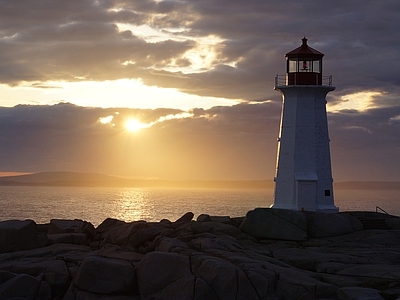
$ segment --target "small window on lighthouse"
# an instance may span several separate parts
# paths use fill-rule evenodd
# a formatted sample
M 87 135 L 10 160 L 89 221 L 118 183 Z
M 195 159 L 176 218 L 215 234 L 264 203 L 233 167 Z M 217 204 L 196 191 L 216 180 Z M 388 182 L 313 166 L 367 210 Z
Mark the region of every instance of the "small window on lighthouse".
M 317 61 L 313 61 L 313 72 L 317 73 L 321 73 L 321 67 L 320 60 L 315 60 Z
M 295 60 L 289 60 L 289 73 L 297 72 L 296 65 L 297 67 L 297 61 Z
M 331 196 L 331 191 L 329 190 L 325 190 L 325 196 Z

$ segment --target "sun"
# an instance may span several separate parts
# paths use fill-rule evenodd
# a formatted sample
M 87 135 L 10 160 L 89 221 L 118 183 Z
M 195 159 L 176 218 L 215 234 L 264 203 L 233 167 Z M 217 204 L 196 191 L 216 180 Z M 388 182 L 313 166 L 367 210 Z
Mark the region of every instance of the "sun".
M 125 124 L 126 129 L 131 132 L 136 132 L 140 130 L 140 129 L 147 128 L 146 124 L 140 123 L 137 119 L 131 118 L 127 120 Z

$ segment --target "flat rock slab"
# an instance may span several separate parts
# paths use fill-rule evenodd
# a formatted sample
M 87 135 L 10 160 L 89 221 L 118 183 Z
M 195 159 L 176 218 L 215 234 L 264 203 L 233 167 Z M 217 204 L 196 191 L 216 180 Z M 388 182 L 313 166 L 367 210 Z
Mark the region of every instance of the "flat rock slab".
M 306 216 L 307 220 L 307 233 L 308 237 L 312 237 L 319 238 L 325 237 L 342 235 L 346 234 L 363 229 L 362 223 L 357 219 L 349 214 L 333 213 L 307 212 L 303 212 Z
M 98 256 L 90 255 L 84 259 L 74 280 L 75 285 L 81 289 L 90 292 L 102 294 L 108 294 L 126 292 L 132 292 L 137 289 L 136 284 L 135 270 L 132 264 L 124 260 L 109 258 L 105 258 Z
M 0 281 L 0 299 L 51 299 L 51 291 L 49 286 L 44 282 L 32 276 L 24 274 L 16 274 L 8 273 L 8 280 Z M 1 278 L 5 275 L 3 271 L 0 275 Z
M 7 252 L 25 250 L 45 246 L 47 242 L 45 235 L 38 232 L 36 223 L 32 220 L 26 220 L 22 221 L 18 220 L 9 220 L 0 222 L 0 252 Z
M 139 264 L 137 272 L 140 293 L 143 299 L 193 299 L 195 278 L 193 274 L 191 273 L 189 257 L 180 255 L 174 253 L 156 252 L 152 252 L 145 255 Z
M 301 212 L 289 210 L 265 208 L 257 208 L 246 213 L 246 217 L 240 227 L 242 231 L 258 239 L 274 239 L 298 241 L 302 241 L 307 239 L 307 220 L 305 214 Z
M 377 290 L 368 288 L 356 287 L 346 287 L 338 290 L 338 300 L 384 300 L 384 299 Z

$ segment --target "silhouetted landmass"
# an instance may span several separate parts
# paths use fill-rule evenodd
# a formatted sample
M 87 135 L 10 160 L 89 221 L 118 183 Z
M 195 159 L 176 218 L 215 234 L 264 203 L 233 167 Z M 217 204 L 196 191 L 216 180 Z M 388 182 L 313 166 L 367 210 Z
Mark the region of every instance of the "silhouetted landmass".
M 232 180 L 221 181 L 219 180 L 183 180 L 179 181 L 169 180 L 147 179 L 129 179 L 101 174 L 95 173 L 60 172 L 42 172 L 38 173 L 16 176 L 0 177 L 0 185 L 27 186 L 77 186 L 98 187 L 102 186 L 107 187 L 154 187 L 177 188 L 230 188 L 253 189 L 264 189 L 273 188 L 273 180 L 254 180 L 250 181 Z
M 139 179 L 130 179 L 96 173 L 60 172 L 42 172 L 30 174 L 15 176 L 0 177 L 0 186 L 47 186 L 106 187 L 149 187 L 172 188 L 227 188 L 231 189 L 235 188 L 240 189 L 274 189 L 274 184 L 273 180 L 179 180 Z M 359 181 L 351 181 L 347 182 L 338 182 L 334 184 L 334 189 L 371 190 L 400 190 L 400 182 Z
M 334 184 L 335 189 L 342 189 L 361 190 L 400 190 L 400 182 L 393 182 L 373 181 L 350 181 L 346 182 L 339 182 Z

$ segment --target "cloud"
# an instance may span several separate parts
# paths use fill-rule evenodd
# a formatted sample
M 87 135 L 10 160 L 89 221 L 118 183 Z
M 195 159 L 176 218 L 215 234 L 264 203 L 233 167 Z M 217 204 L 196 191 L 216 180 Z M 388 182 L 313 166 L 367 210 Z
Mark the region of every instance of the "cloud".
M 252 104 L 244 103 L 229 107 L 215 107 L 208 109 L 195 109 L 179 118 L 182 111 L 169 109 L 144 110 L 140 109 L 92 108 L 76 106 L 66 103 L 50 106 L 40 106 L 22 105 L 11 108 L 0 108 L 0 164 L 3 171 L 19 171 L 24 172 L 64 170 L 86 172 L 98 172 L 123 176 L 144 177 L 154 177 L 166 179 L 272 179 L 274 175 L 278 131 L 281 105 L 270 101 Z M 347 110 L 328 114 L 329 120 L 333 169 L 333 174 L 336 181 L 351 180 L 384 180 L 391 181 L 400 180 L 398 154 L 400 150 L 399 123 L 400 106 L 386 108 L 376 108 L 363 111 Z M 129 118 L 137 118 L 140 122 L 153 125 L 134 133 L 127 131 L 124 123 Z M 100 122 L 101 118 L 110 118 L 111 122 Z
M 399 181 L 399 174 L 400 162 L 398 159 L 398 154 L 400 150 L 400 139 L 398 133 L 400 129 L 400 122 L 393 122 L 400 113 L 400 106 L 393 107 L 373 108 L 360 112 L 355 110 L 345 111 L 329 114 L 328 119 L 329 119 L 333 170 L 335 177 L 347 180 L 366 180 Z
M 274 74 L 284 73 L 284 54 L 298 46 L 302 36 L 307 35 L 310 45 L 326 54 L 324 71 L 333 76 L 339 92 L 355 93 L 367 89 L 385 92 L 391 97 L 398 96 L 399 68 L 398 51 L 400 44 L 397 34 L 400 28 L 400 4 L 395 0 L 381 2 L 371 1 L 339 1 L 327 3 L 315 0 L 302 3 L 295 1 L 200 1 L 91 1 L 51 1 L 38 4 L 30 1 L 18 1 L 11 4 L 4 2 L 0 3 L 0 82 L 16 85 L 24 81 L 45 82 L 51 80 L 75 81 L 79 78 L 89 80 L 111 80 L 125 78 L 142 79 L 145 84 L 178 89 L 185 92 L 205 96 L 214 96 L 244 100 L 267 99 L 278 101 L 279 97 L 272 91 Z M 219 41 L 207 48 L 212 59 L 200 73 L 195 65 L 201 63 L 188 60 L 185 56 L 191 50 L 197 50 L 212 37 L 218 37 Z M 145 27 L 153 29 L 152 33 L 146 33 Z

